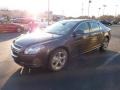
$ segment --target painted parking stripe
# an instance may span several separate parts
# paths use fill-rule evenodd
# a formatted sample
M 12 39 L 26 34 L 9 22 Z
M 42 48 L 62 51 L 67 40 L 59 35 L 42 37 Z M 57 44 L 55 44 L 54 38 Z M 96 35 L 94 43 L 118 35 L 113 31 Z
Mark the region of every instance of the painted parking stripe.
M 104 63 L 105 64 L 103 64 L 97 68 L 101 68 L 107 65 L 111 62 L 117 57 L 120 55 L 120 50 L 119 52 L 113 55 L 107 59 Z

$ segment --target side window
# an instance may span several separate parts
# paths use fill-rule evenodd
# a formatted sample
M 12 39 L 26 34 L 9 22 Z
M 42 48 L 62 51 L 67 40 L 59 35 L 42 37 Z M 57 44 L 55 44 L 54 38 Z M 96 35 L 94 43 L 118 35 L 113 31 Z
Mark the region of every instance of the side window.
M 79 25 L 76 30 L 76 33 L 80 34 L 83 33 L 89 33 L 89 28 L 88 23 L 85 22 L 80 24 Z
M 94 22 L 90 22 L 91 32 L 99 31 L 100 29 L 98 25 L 98 23 Z

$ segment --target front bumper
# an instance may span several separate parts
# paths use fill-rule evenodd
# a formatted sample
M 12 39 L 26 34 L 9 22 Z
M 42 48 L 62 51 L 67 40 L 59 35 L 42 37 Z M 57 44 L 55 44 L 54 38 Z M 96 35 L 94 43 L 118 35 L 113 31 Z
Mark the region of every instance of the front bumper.
M 47 61 L 47 54 L 44 52 L 38 53 L 40 54 L 30 55 L 26 55 L 20 52 L 16 52 L 13 48 L 11 54 L 15 62 L 21 66 L 26 67 L 31 67 L 35 68 L 38 67 L 42 67 L 46 65 Z
M 24 67 L 39 67 L 43 66 L 42 61 L 42 60 L 34 56 L 22 56 L 18 58 L 17 58 L 13 56 L 15 62 L 20 65 Z

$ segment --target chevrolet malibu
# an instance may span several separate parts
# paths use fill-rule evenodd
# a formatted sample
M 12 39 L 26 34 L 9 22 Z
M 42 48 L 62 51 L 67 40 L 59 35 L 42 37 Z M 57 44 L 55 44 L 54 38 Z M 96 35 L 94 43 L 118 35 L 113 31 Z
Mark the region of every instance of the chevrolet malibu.
M 80 54 L 88 52 L 98 48 L 102 51 L 108 50 L 107 49 L 110 39 L 111 35 L 110 32 L 110 28 L 107 27 L 98 21 L 94 20 L 82 20 L 74 19 L 72 20 L 65 20 L 57 22 L 54 24 L 48 27 L 44 30 L 39 30 L 32 33 L 29 33 L 25 35 L 23 35 L 14 40 L 12 46 L 11 45 L 12 53 L 12 57 L 13 57 L 15 62 L 20 65 L 24 67 L 31 68 L 45 67 L 43 66 L 47 67 L 49 70 L 54 71 L 58 71 L 64 68 L 66 64 L 69 59 L 69 57 L 73 55 L 74 54 L 80 53 Z

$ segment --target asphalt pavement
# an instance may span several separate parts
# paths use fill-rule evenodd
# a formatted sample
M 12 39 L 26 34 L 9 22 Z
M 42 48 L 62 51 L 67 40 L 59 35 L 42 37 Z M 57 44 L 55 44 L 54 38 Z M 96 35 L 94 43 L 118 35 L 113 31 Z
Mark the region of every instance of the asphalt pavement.
M 12 33 L 0 34 L 0 89 L 3 90 L 120 90 L 120 26 L 118 25 L 114 25 L 110 27 L 112 30 L 112 37 L 109 46 L 108 50 L 105 52 L 99 52 L 99 50 L 95 50 L 86 54 L 77 56 L 70 59 L 70 60 L 66 68 L 59 72 L 50 72 L 42 68 L 27 70 L 20 67 L 19 65 L 15 64 L 10 54 L 10 46 L 13 40 L 21 34 L 16 33 Z

